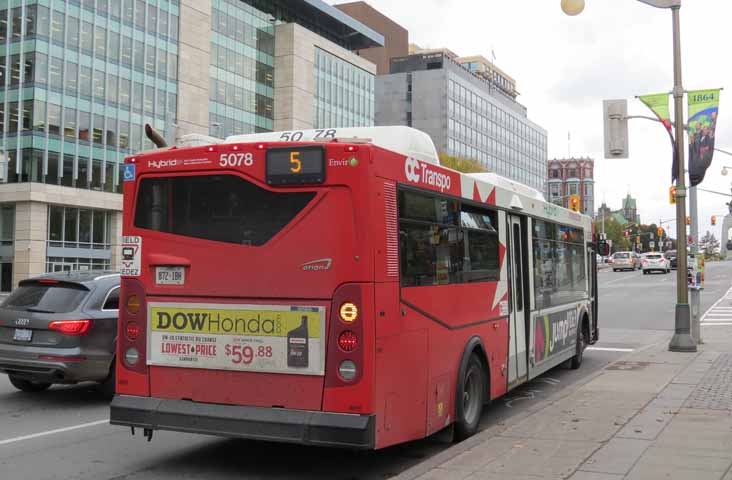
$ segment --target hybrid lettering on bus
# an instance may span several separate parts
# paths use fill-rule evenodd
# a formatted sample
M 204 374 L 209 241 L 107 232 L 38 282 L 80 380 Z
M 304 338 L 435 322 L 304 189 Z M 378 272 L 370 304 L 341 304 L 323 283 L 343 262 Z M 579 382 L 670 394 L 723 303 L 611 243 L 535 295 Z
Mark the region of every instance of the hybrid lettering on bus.
M 595 255 L 589 218 L 545 202 L 541 193 L 493 174 L 462 174 L 442 167 L 428 135 L 402 126 L 271 133 L 233 137 L 219 143 L 158 149 L 125 159 L 123 268 L 117 363 L 117 395 L 111 404 L 111 423 L 144 429 L 148 437 L 158 429 L 307 444 L 373 449 L 418 439 L 450 427 L 458 440 L 476 432 L 483 405 L 565 361 L 579 368 L 585 346 L 598 340 Z

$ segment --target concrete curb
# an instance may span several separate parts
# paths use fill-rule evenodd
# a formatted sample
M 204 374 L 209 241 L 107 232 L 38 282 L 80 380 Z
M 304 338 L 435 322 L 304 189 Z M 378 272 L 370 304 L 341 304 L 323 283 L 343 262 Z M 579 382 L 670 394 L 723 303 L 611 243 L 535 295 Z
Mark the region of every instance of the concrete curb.
M 545 409 L 573 394 L 583 386 L 603 374 L 607 368 L 625 360 L 629 356 L 655 347 L 665 342 L 655 342 L 633 351 L 629 352 L 595 372 L 569 385 L 560 391 L 551 395 L 544 401 L 529 407 L 525 411 L 515 414 L 506 421 L 487 428 L 479 432 L 475 435 L 439 453 L 391 478 L 395 480 L 414 480 L 465 452 L 490 439 L 532 415 Z

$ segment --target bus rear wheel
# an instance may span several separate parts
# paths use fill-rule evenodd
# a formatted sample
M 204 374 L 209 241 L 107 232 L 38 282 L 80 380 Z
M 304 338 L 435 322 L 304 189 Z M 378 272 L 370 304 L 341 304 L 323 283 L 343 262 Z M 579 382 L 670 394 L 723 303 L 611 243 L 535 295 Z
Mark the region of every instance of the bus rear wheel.
M 581 324 L 580 329 L 578 332 L 576 346 L 576 352 L 575 356 L 571 358 L 570 367 L 573 369 L 578 369 L 581 367 L 583 360 L 583 354 L 588 342 L 588 336 L 589 332 L 588 328 L 585 328 L 587 320 L 585 319 Z
M 455 439 L 459 442 L 471 436 L 477 431 L 481 416 L 487 388 L 486 375 L 484 371 L 483 364 L 474 352 L 470 357 L 464 371 L 458 381 L 456 404 Z

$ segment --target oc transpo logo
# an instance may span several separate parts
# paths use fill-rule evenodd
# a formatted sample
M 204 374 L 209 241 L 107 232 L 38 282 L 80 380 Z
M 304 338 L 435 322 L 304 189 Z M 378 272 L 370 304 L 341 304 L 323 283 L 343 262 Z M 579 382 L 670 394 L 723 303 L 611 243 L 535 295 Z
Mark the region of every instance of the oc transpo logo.
M 408 181 L 415 183 L 423 183 L 440 190 L 442 193 L 446 190 L 450 190 L 451 184 L 451 177 L 438 171 L 430 169 L 428 164 L 422 162 L 409 156 L 405 161 L 405 175 Z
M 418 183 L 420 178 L 420 174 L 419 172 L 421 168 L 418 160 L 410 157 L 405 160 L 405 173 L 407 180 L 413 182 Z

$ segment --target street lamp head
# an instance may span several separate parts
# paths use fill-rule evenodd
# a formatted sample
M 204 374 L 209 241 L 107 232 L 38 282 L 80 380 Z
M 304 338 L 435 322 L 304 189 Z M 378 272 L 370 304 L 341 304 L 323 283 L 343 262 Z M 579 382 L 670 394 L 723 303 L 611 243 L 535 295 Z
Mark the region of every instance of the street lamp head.
M 585 0 L 561 0 L 561 7 L 563 11 L 566 15 L 573 16 L 580 14 L 584 10 L 585 4 Z

